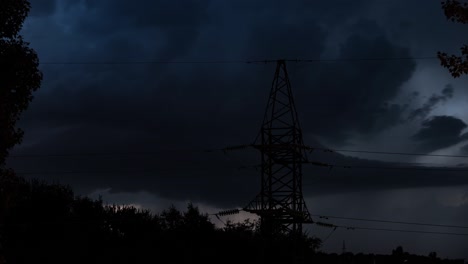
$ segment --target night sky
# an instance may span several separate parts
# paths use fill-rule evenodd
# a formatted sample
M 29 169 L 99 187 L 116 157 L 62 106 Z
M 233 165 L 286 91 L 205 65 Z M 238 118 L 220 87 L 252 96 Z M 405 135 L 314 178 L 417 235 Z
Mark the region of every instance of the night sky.
M 260 154 L 252 149 L 227 152 L 207 150 L 252 143 L 260 128 L 276 64 L 246 64 L 247 60 L 304 59 L 323 60 L 309 63 L 289 62 L 288 69 L 306 145 L 334 149 L 457 155 L 468 155 L 468 80 L 466 76 L 454 79 L 435 57 L 438 51 L 458 54 L 460 47 L 468 42 L 468 26 L 446 21 L 439 0 L 332 0 L 328 1 L 224 0 L 157 0 L 31 0 L 32 8 L 21 32 L 39 54 L 44 81 L 18 125 L 26 132 L 22 144 L 15 148 L 8 162 L 20 175 L 71 185 L 79 195 L 102 196 L 105 202 L 133 205 L 158 211 L 172 204 L 182 207 L 190 200 L 207 212 L 243 207 L 259 192 L 260 173 L 252 167 L 260 163 Z M 305 199 L 311 214 L 468 226 L 468 158 L 368 154 L 338 151 L 333 153 L 314 151 L 308 156 L 312 160 L 353 167 L 328 169 L 306 165 L 303 178 Z M 340 253 L 343 241 L 350 252 L 388 253 L 400 244 L 408 252 L 426 255 L 435 250 L 440 257 L 468 258 L 468 236 L 460 236 L 337 229 L 324 244 L 323 251 Z M 331 223 L 356 226 L 458 233 L 468 233 L 468 229 L 458 229 L 370 223 L 329 219 Z M 329 229 L 311 226 L 308 232 L 323 239 L 330 233 Z M 449 171 L 450 168 L 467 169 L 463 172 Z M 382 166 L 388 169 L 361 168 Z M 390 169 L 401 165 L 407 169 Z

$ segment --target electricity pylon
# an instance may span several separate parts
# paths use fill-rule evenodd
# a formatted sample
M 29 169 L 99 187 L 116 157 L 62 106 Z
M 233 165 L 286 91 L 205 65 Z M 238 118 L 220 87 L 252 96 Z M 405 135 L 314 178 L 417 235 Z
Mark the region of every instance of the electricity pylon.
M 295 106 L 285 60 L 278 60 L 270 94 L 259 136 L 253 146 L 261 152 L 261 191 L 243 210 L 260 215 L 260 228 L 263 235 L 272 237 L 278 234 L 289 234 L 298 239 L 302 234 L 302 223 L 312 223 L 312 219 L 304 200 L 302 190 L 302 164 L 307 162 L 302 132 Z

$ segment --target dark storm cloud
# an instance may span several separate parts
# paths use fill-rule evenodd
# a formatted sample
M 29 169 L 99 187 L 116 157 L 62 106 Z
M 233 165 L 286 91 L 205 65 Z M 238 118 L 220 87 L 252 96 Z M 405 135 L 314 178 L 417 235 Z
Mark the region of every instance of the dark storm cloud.
M 333 193 L 345 193 L 365 191 L 394 190 L 410 188 L 438 187 L 449 186 L 468 185 L 468 180 L 463 175 L 467 173 L 467 168 L 462 166 L 455 169 L 448 167 L 427 167 L 425 163 L 387 162 L 371 160 L 346 156 L 337 152 L 324 152 L 320 150 L 315 150 L 307 156 L 310 160 L 328 164 L 331 168 L 309 165 L 304 165 L 304 170 L 303 183 L 306 194 L 312 196 Z
M 454 89 L 452 85 L 451 84 L 447 84 L 443 90 L 442 91 L 442 95 L 445 96 L 446 100 L 447 98 L 451 98 L 453 97 Z
M 373 1 L 367 0 L 361 0 L 353 1 L 345 0 L 325 1 L 318 4 L 314 2 L 306 0 L 291 1 L 287 3 L 280 0 L 262 0 L 258 1 L 242 0 L 228 2 L 230 7 L 236 12 L 243 14 L 253 15 L 259 19 L 255 22 L 267 25 L 276 25 L 289 22 L 303 24 L 311 19 L 318 20 L 322 23 L 332 26 L 343 23 L 346 19 L 358 15 L 364 9 L 368 3 Z M 262 20 L 262 18 L 267 18 L 267 20 Z
M 430 152 L 439 149 L 451 146 L 460 142 L 465 139 L 466 139 L 466 135 L 461 135 L 461 132 L 468 126 L 465 122 L 460 119 L 450 116 L 435 116 L 431 118 L 426 120 L 422 124 L 422 128 L 411 138 L 419 143 L 419 150 L 424 151 Z
M 326 138 L 332 139 L 337 142 L 345 142 L 348 136 L 354 133 L 367 134 L 377 133 L 398 123 L 406 107 L 392 102 L 400 90 L 401 85 L 411 77 L 416 65 L 410 60 L 405 61 L 377 63 L 370 61 L 365 61 L 354 63 L 341 62 L 325 63 L 316 66 L 311 72 L 315 71 L 317 75 L 313 77 L 307 86 L 298 87 L 297 92 L 302 111 L 305 116 L 304 120 L 306 132 L 316 134 Z M 381 31 L 374 31 L 378 28 L 373 21 L 361 21 L 352 27 L 355 31 L 340 46 L 338 59 L 351 59 L 389 57 L 409 57 L 409 51 L 405 48 L 393 45 Z
M 56 9 L 56 1 L 54 0 L 30 0 L 31 5 L 30 16 L 36 17 L 36 16 L 40 17 L 41 16 L 46 16 L 50 15 L 54 13 Z
M 99 82 L 92 84 L 86 79 L 73 78 L 66 88 L 58 88 L 52 89 L 55 100 L 50 100 L 48 104 L 37 105 L 36 110 L 25 116 L 23 122 L 30 125 L 23 128 L 32 132 L 26 139 L 32 143 L 32 147 L 24 146 L 23 152 L 74 153 L 133 153 L 150 152 L 151 156 L 111 157 L 79 158 L 79 164 L 76 158 L 60 160 L 60 164 L 54 164 L 54 160 L 31 161 L 25 168 L 35 168 L 35 171 L 44 171 L 51 167 L 60 171 L 89 171 L 84 175 L 70 174 L 59 177 L 63 181 L 72 183 L 83 191 L 92 191 L 93 186 L 112 187 L 114 191 L 136 191 L 144 189 L 171 198 L 199 197 L 214 203 L 224 204 L 235 196 L 241 197 L 244 193 L 237 192 L 226 195 L 234 184 L 241 189 L 248 188 L 254 193 L 254 185 L 243 186 L 243 182 L 251 181 L 254 177 L 251 172 L 240 171 L 238 167 L 244 165 L 236 160 L 232 161 L 221 153 L 206 153 L 202 150 L 252 142 L 261 119 L 263 107 L 259 107 L 258 113 L 250 116 L 239 103 L 249 104 L 236 95 L 236 85 L 223 85 L 221 78 L 210 77 L 183 79 L 175 75 L 167 75 L 168 80 L 157 80 L 149 89 L 145 88 L 151 80 L 137 81 L 152 72 L 130 72 L 126 70 L 121 73 L 114 68 L 111 72 L 115 75 L 111 94 L 108 86 L 101 88 Z M 51 135 L 43 140 L 38 136 L 34 136 L 41 128 L 48 130 Z M 219 85 L 215 87 L 205 85 L 209 80 Z M 103 170 L 117 173 L 92 174 Z M 247 160 L 247 164 L 254 165 L 256 161 Z M 55 134 L 53 128 L 62 128 Z M 43 175 L 49 178 L 58 177 L 53 175 Z M 209 70 L 209 67 L 199 71 Z M 87 165 L 81 167 L 81 162 Z
M 314 58 L 319 57 L 323 50 L 323 41 L 325 37 L 325 32 L 315 23 L 311 23 L 306 30 L 302 27 L 295 24 L 291 24 L 279 25 L 274 27 L 256 26 L 252 28 L 251 36 L 245 52 L 252 54 L 251 56 L 255 58 L 285 58 L 289 59 L 309 57 Z M 287 34 L 287 38 L 283 37 Z
M 409 120 L 413 120 L 417 118 L 425 119 L 429 115 L 431 111 L 435 109 L 439 103 L 441 103 L 445 102 L 453 97 L 454 90 L 452 85 L 448 84 L 447 84 L 443 90 L 442 90 L 440 95 L 434 94 L 424 103 L 422 107 L 415 109 L 410 113 L 408 118 Z
M 460 148 L 460 150 L 464 155 L 468 155 L 468 144 L 466 145 L 464 145 L 464 146 Z
M 252 143 L 260 126 L 275 66 L 271 64 L 218 64 L 52 65 L 41 65 L 44 72 L 44 84 L 22 120 L 21 126 L 26 132 L 24 143 L 16 153 L 89 153 L 79 157 L 24 159 L 10 159 L 19 171 L 67 171 L 84 173 L 52 174 L 33 174 L 39 177 L 70 183 L 84 193 L 99 188 L 112 188 L 113 192 L 145 190 L 175 199 L 194 198 L 218 205 L 231 205 L 257 195 L 259 172 L 238 167 L 256 165 L 260 162 L 258 153 L 252 151 L 223 154 L 219 152 L 205 153 L 205 149 Z M 328 3 L 316 4 L 309 1 L 299 1 L 286 5 L 279 2 L 225 1 L 157 1 L 109 1 L 60 1 L 60 17 L 65 17 L 47 35 L 55 41 L 29 39 L 31 46 L 36 45 L 41 60 L 75 61 L 82 62 L 92 61 L 211 60 L 229 58 L 237 59 L 320 58 L 327 47 L 331 28 L 356 15 L 366 1 L 340 1 L 338 6 Z M 394 100 L 402 84 L 411 77 L 415 67 L 414 60 L 378 62 L 343 62 L 308 64 L 288 64 L 289 71 L 304 132 L 335 140 L 336 144 L 344 142 L 354 134 L 374 135 L 400 122 L 406 106 Z M 394 57 L 410 57 L 408 49 L 394 44 L 375 21 L 361 19 L 345 26 L 344 40 L 338 42 L 338 59 Z M 360 171 L 350 170 L 337 173 L 338 181 L 348 183 L 357 172 L 360 176 L 351 184 L 341 184 L 341 189 L 355 190 L 376 185 L 382 188 L 402 188 L 410 181 L 403 177 L 395 177 L 392 185 L 374 176 L 381 171 Z M 335 190 L 331 180 L 323 182 L 323 192 Z M 341 158 L 342 163 L 355 164 L 357 160 Z M 425 181 L 434 184 L 445 184 L 438 181 Z M 368 161 L 358 161 L 364 164 L 376 165 Z M 417 185 L 419 175 L 412 184 Z M 102 156 L 93 153 L 111 154 Z
M 123 0 L 104 0 L 100 1 L 86 0 L 63 0 L 59 5 L 63 8 L 63 12 L 67 12 L 72 15 L 81 9 L 87 12 L 87 17 L 80 17 L 80 21 L 74 24 L 74 28 L 77 32 L 81 32 L 91 34 L 106 32 L 112 32 L 122 28 L 147 27 L 152 27 L 154 26 L 164 28 L 182 25 L 191 25 L 196 26 L 200 24 L 200 21 L 205 21 L 209 18 L 207 9 L 211 1 L 207 0 L 195 1 L 197 0 L 180 0 L 176 2 L 170 1 L 153 1 L 137 0 L 130 2 Z
M 95 61 L 118 61 L 173 60 L 184 57 L 191 52 L 199 36 L 201 29 L 212 23 L 213 12 L 208 13 L 210 1 L 196 1 L 186 0 L 174 2 L 170 1 L 112 1 L 89 1 L 65 0 L 57 2 L 54 17 L 37 19 L 30 27 L 41 31 L 42 35 L 36 31 L 29 34 L 34 37 L 33 45 L 41 55 L 42 60 Z M 47 30 L 47 37 L 42 33 Z

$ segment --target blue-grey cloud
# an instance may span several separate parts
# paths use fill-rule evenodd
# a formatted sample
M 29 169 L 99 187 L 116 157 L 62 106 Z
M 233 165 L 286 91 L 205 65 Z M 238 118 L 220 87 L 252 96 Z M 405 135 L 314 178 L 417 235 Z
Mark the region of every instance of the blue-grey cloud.
M 419 143 L 419 149 L 422 151 L 426 151 L 428 152 L 447 147 L 451 146 L 460 142 L 466 138 L 466 136 L 461 135 L 462 131 L 467 127 L 466 123 L 460 119 L 450 116 L 435 116 L 431 118 L 426 120 L 422 124 L 423 127 L 415 134 L 411 138 Z
M 148 156 L 60 158 L 52 159 L 10 160 L 20 171 L 84 171 L 84 174 L 43 174 L 35 175 L 47 179 L 59 179 L 84 191 L 100 188 L 111 188 L 116 191 L 136 191 L 145 190 L 176 199 L 195 197 L 211 203 L 231 204 L 257 192 L 258 174 L 255 170 L 238 170 L 239 165 L 259 165 L 258 153 L 253 152 L 224 155 L 220 153 L 206 153 L 199 150 L 253 142 L 260 126 L 274 71 L 275 64 L 211 64 L 41 65 L 45 82 L 20 123 L 26 132 L 24 143 L 16 153 L 153 153 Z M 317 5 L 305 0 L 281 6 L 279 2 L 252 3 L 245 1 L 228 2 L 208 1 L 155 1 L 143 5 L 141 1 L 88 1 L 60 1 L 51 18 L 45 16 L 29 26 L 26 36 L 43 61 L 104 61 L 199 60 L 232 59 L 320 58 L 329 47 L 330 33 L 335 27 L 347 28 L 342 40 L 337 40 L 338 52 L 336 59 L 387 57 L 411 57 L 408 48 L 394 43 L 380 24 L 370 19 L 355 19 L 368 1 L 341 1 L 338 7 L 328 3 Z M 345 142 L 356 134 L 372 136 L 400 123 L 407 106 L 395 100 L 402 84 L 412 76 L 416 63 L 411 60 L 398 61 L 375 61 L 302 64 L 289 63 L 288 68 L 304 133 L 319 135 L 337 144 Z M 382 181 L 372 179 L 373 171 L 361 174 L 357 185 L 343 185 L 343 189 L 355 190 L 360 185 L 368 189 Z M 406 186 L 406 180 L 379 186 L 393 188 Z M 47 38 L 32 30 L 36 27 L 42 31 L 49 28 Z M 357 161 L 344 159 L 342 163 L 353 163 Z M 93 173 L 110 170 L 118 173 Z M 331 192 L 333 187 L 321 189 Z
M 56 11 L 56 0 L 29 0 L 29 1 L 31 5 L 30 16 L 36 17 L 47 16 L 51 15 L 52 14 Z
M 415 61 L 405 61 L 378 63 L 367 61 L 355 63 L 337 62 L 319 65 L 310 70 L 317 75 L 312 77 L 309 85 L 297 88 L 298 98 L 298 104 L 303 105 L 303 114 L 307 116 L 305 128 L 311 132 L 338 142 L 344 142 L 351 133 L 372 134 L 377 133 L 399 123 L 407 106 L 392 102 L 400 91 L 401 85 L 411 77 L 415 67 Z M 356 33 L 352 34 L 341 46 L 338 58 L 346 59 L 388 57 L 409 57 L 409 51 L 403 47 L 392 44 L 383 33 L 372 31 L 378 28 L 373 21 L 365 21 L 356 25 Z
M 409 120 L 413 120 L 419 118 L 424 119 L 436 108 L 438 104 L 445 102 L 453 97 L 454 92 L 454 88 L 451 84 L 447 84 L 443 90 L 442 90 L 440 95 L 434 94 L 419 108 L 415 109 L 411 111 L 408 117 Z
M 468 144 L 463 146 L 460 148 L 460 150 L 464 155 L 468 155 Z

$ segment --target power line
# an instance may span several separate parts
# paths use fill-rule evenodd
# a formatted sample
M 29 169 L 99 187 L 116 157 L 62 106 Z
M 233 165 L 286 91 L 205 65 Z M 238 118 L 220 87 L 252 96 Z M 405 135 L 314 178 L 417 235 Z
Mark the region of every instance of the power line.
M 8 158 L 32 158 L 53 157 L 95 157 L 99 156 L 114 157 L 128 157 L 139 156 L 139 157 L 143 156 L 152 157 L 160 155 L 169 152 L 209 152 L 204 150 L 198 149 L 165 149 L 158 152 L 132 152 L 120 153 L 102 152 L 100 153 L 96 152 L 78 153 L 73 153 L 39 154 L 17 154 L 9 155 Z
M 41 62 L 38 64 L 45 65 L 123 65 L 146 64 L 237 64 L 250 63 L 249 61 L 235 60 L 213 60 L 211 61 L 207 60 L 205 61 L 80 61 L 82 62 L 77 61 L 73 62 L 74 61 L 65 62 L 55 61 L 57 62 L 51 61 Z
M 338 165 L 325 163 L 321 162 L 309 161 L 304 164 L 311 164 L 318 167 L 325 167 L 331 169 L 339 168 L 346 169 L 370 169 L 393 170 L 417 170 L 432 171 L 455 172 L 468 172 L 468 168 L 464 169 L 445 167 L 438 168 L 434 167 L 427 167 L 417 166 L 418 163 L 414 163 L 416 167 L 410 167 L 388 166 L 364 166 L 356 165 L 358 166 L 350 165 Z M 245 166 L 240 167 L 243 169 L 249 168 L 256 169 L 260 168 L 262 166 L 257 165 L 249 167 Z M 423 163 L 426 164 L 428 163 Z
M 350 169 L 370 169 L 391 170 L 410 170 L 431 171 L 456 172 L 467 172 L 468 168 L 464 167 L 462 167 L 466 169 L 453 168 L 445 167 L 438 168 L 434 167 L 410 167 L 388 166 L 377 166 L 347 165 L 340 165 L 327 164 L 323 165 L 317 165 L 315 166 L 327 167 L 331 169 L 337 168 Z M 309 162 L 309 164 L 315 164 L 313 163 Z
M 350 58 L 328 59 L 286 59 L 283 61 L 290 62 L 303 62 L 307 63 L 326 62 L 354 62 L 377 61 L 389 61 L 412 60 L 431 60 L 438 59 L 438 57 L 432 56 L 426 56 L 424 57 L 388 57 L 366 58 Z M 257 61 L 250 61 L 247 63 L 275 63 L 279 60 L 259 60 Z
M 338 225 L 316 221 L 310 223 L 316 225 L 334 229 L 330 233 L 325 240 L 327 240 L 334 232 L 338 228 L 343 228 L 349 230 L 360 230 L 383 231 L 392 232 L 415 233 L 430 234 L 445 235 L 468 236 L 468 233 L 441 232 L 435 231 L 428 231 L 412 230 L 398 229 L 382 228 L 360 227 L 352 226 Z M 357 218 L 338 217 L 326 216 L 332 218 L 337 218 L 351 220 L 357 220 L 378 222 L 393 223 L 403 224 L 420 225 L 438 227 L 465 228 L 468 228 L 467 226 L 444 225 L 432 224 L 421 223 L 411 222 L 404 222 L 385 220 L 377 220 Z M 241 209 L 236 209 L 232 210 L 228 210 L 213 214 L 209 214 L 215 216 L 219 218 L 219 215 L 225 215 L 238 214 Z M 313 216 L 321 216 L 319 215 L 310 215 Z
M 332 236 L 337 229 L 337 227 L 333 228 L 331 232 L 325 237 L 326 238 L 322 240 L 322 246 L 326 243 L 328 239 Z
M 331 152 L 329 153 L 338 152 L 345 152 L 364 153 L 371 154 L 394 155 L 418 156 L 422 156 L 443 157 L 456 158 L 468 158 L 468 155 L 460 155 L 438 154 L 415 153 L 407 152 L 393 152 L 381 151 L 361 150 L 339 149 L 327 148 L 311 146 L 304 146 L 303 148 L 308 151 L 311 152 L 318 150 L 325 152 Z M 250 147 L 256 148 L 260 148 L 263 146 L 252 144 L 248 145 L 243 145 L 231 146 L 221 149 L 215 149 L 210 151 L 225 151 L 223 152 L 243 149 Z M 300 146 L 295 146 L 298 147 Z
M 38 171 L 16 172 L 18 174 L 30 175 L 37 174 L 99 174 L 120 173 L 118 174 L 127 173 L 158 173 L 158 172 L 171 170 L 172 171 L 183 170 L 187 171 L 196 170 L 208 170 L 208 168 L 179 166 L 180 167 L 165 167 L 157 168 L 161 171 L 155 170 L 138 170 L 129 168 L 124 170 L 117 170 L 89 171 L 41 171 L 43 172 Z M 317 165 L 315 166 L 326 167 L 330 169 L 338 168 L 349 169 L 370 169 L 393 170 L 418 170 L 429 171 L 452 172 L 468 172 L 468 167 L 467 169 L 445 168 L 423 167 L 398 167 L 364 166 L 335 165 L 330 165 L 322 163 L 320 163 L 325 165 Z M 244 166 L 222 167 L 225 168 L 242 170 L 247 169 L 254 169 L 258 171 L 259 165 L 248 166 Z
M 383 228 L 361 227 L 351 226 L 337 225 L 328 223 L 318 222 L 313 222 L 312 224 L 323 227 L 328 228 L 334 228 L 332 229 L 342 228 L 348 230 L 360 230 L 381 231 L 393 232 L 408 233 L 413 233 L 430 234 L 445 235 L 464 236 L 468 236 L 468 233 L 459 233 L 449 232 L 427 231 L 416 230 L 396 229 Z
M 430 234 L 443 235 L 464 236 L 468 236 L 468 233 L 439 232 L 435 231 L 406 230 L 402 229 L 375 228 L 366 227 L 346 226 L 337 225 L 331 224 L 326 224 L 318 222 L 315 222 L 316 225 L 329 228 L 333 228 L 333 231 L 326 237 L 325 241 L 332 235 L 337 228 L 342 228 L 348 230 L 358 230 L 381 231 L 393 232 L 408 233 L 413 233 Z M 64 222 L 49 221 L 37 223 L 40 225 L 49 224 L 53 225 L 62 224 L 66 224 L 89 223 L 93 223 L 93 221 L 87 220 L 76 220 L 72 219 Z M 112 224 L 114 221 L 115 223 L 133 221 L 126 219 L 107 219 L 102 223 Z M 11 225 L 15 226 L 30 225 L 27 223 L 14 223 L 12 224 L 8 224 L 10 227 Z M 223 224 L 227 224 L 225 222 L 218 218 Z
M 256 64 L 275 63 L 279 60 L 275 59 L 266 59 L 264 60 L 205 60 L 183 61 L 161 61 L 157 60 L 145 61 L 79 61 L 62 61 L 64 62 L 56 61 L 47 61 L 38 63 L 41 65 L 133 65 L 142 64 L 146 65 L 151 64 Z M 415 60 L 431 60 L 438 59 L 438 57 L 430 56 L 424 57 L 390 57 L 368 58 L 351 58 L 329 59 L 283 59 L 287 62 L 310 63 L 331 62 L 360 62 L 383 61 L 392 61 Z
M 90 152 L 86 153 L 68 153 L 44 154 L 40 153 L 36 154 L 17 154 L 9 155 L 8 158 L 42 158 L 83 157 L 97 157 L 101 156 L 112 157 L 129 157 L 140 156 L 153 157 L 161 154 L 163 152 L 131 152 L 123 153 Z M 312 147 L 313 149 L 318 150 L 322 150 L 325 152 L 351 152 L 373 154 L 391 155 L 416 156 L 442 157 L 451 158 L 468 158 L 468 155 L 460 155 L 438 154 L 411 153 L 407 152 L 389 152 L 379 151 L 357 150 L 330 149 L 320 148 L 316 148 Z M 171 150 L 163 150 L 166 151 L 195 152 L 204 152 L 208 153 L 213 151 L 207 150 L 185 149 L 173 149 Z
M 411 230 L 397 229 L 377 228 L 364 227 L 346 226 L 334 225 L 335 227 L 340 228 L 344 228 L 348 230 L 361 230 L 382 231 L 392 232 L 411 233 L 431 234 L 444 235 L 464 236 L 468 236 L 468 233 L 459 233 L 443 232 L 427 231 Z
M 408 230 L 402 229 L 377 228 L 364 227 L 348 226 L 337 225 L 325 223 L 317 222 L 312 223 L 322 227 L 333 228 L 332 232 L 328 235 L 324 242 L 335 232 L 337 228 L 342 228 L 348 230 L 358 230 L 381 231 L 393 232 L 408 233 L 413 233 L 430 234 L 443 235 L 464 236 L 468 236 L 468 233 L 441 232 L 433 231 Z M 68 219 L 67 221 L 63 222 L 50 221 L 42 222 L 37 223 L 41 225 L 48 224 L 54 225 L 61 224 L 66 224 L 89 223 L 93 222 L 89 220 L 77 219 Z M 104 223 L 112 224 L 113 222 L 117 223 L 122 222 L 133 221 L 126 219 L 105 219 Z M 30 225 L 27 223 L 13 223 L 8 225 L 18 226 L 23 225 Z M 227 224 L 218 217 L 216 218 L 225 225 Z M 211 214 L 216 216 L 216 214 Z
M 427 223 L 411 222 L 400 221 L 386 220 L 369 219 L 361 218 L 345 217 L 337 216 L 333 216 L 312 214 L 312 216 L 314 216 L 325 219 L 331 218 L 349 220 L 372 222 L 388 223 L 397 224 L 415 225 L 422 226 L 443 227 L 454 228 L 459 228 L 468 229 L 468 226 L 449 225 L 441 224 L 431 224 Z
M 212 167 L 189 167 L 184 166 L 180 167 L 163 167 L 151 170 L 144 170 L 138 169 L 126 168 L 122 170 L 105 170 L 95 171 L 91 170 L 77 171 L 27 171 L 20 172 L 22 171 L 15 172 L 16 174 L 25 175 L 45 175 L 76 174 L 131 174 L 140 173 L 138 174 L 145 173 L 159 173 L 163 171 L 178 171 L 182 170 L 187 171 L 203 171 L 212 169 Z M 228 167 L 230 168 L 234 168 L 239 170 L 243 167 Z
M 468 155 L 459 155 L 439 154 L 428 154 L 420 153 L 400 152 L 390 152 L 380 151 L 360 150 L 339 149 L 336 149 L 316 148 L 312 147 L 314 149 L 326 151 L 339 152 L 363 153 L 370 154 L 394 155 L 418 156 L 426 156 L 439 157 L 460 158 L 468 158 Z
M 322 162 L 314 161 L 307 161 L 306 164 L 314 165 L 320 167 L 326 167 L 330 169 L 337 168 L 351 169 L 355 168 L 360 169 L 366 169 L 407 170 L 416 170 L 433 171 L 456 172 L 467 172 L 468 168 L 464 167 L 466 169 L 443 167 L 428 167 L 416 166 L 412 167 L 392 166 L 376 166 L 354 165 L 343 165 L 331 164 Z M 395 152 L 374 152 L 377 154 L 409 155 L 428 156 L 456 157 L 458 158 L 463 157 L 468 157 L 468 156 L 454 155 L 432 154 L 413 153 Z M 245 149 L 249 147 L 258 148 L 263 148 L 264 146 L 252 144 L 248 145 L 242 145 L 227 147 L 223 149 L 217 149 L 224 152 L 236 150 Z M 315 150 L 320 150 L 326 152 L 335 152 L 340 150 L 321 148 L 307 146 L 303 146 L 302 147 L 311 152 Z M 349 150 L 347 151 L 359 152 L 374 153 L 373 151 L 361 150 Z M 426 165 L 431 165 L 428 163 L 423 163 Z M 292 146 L 295 147 L 300 147 L 302 146 Z M 280 148 L 283 146 L 277 146 Z M 256 169 L 259 166 L 255 166 Z
M 426 168 L 422 167 L 391 167 L 369 166 L 360 166 L 338 165 L 317 165 L 323 167 L 327 167 L 331 169 L 335 168 L 354 169 L 371 169 L 394 170 L 418 170 L 431 171 L 454 172 L 468 172 L 468 168 L 466 169 L 437 168 L 429 167 Z M 83 171 L 37 171 L 15 172 L 18 174 L 22 174 L 26 175 L 31 174 L 88 174 L 86 173 L 95 174 L 122 173 L 156 173 L 161 171 L 153 170 L 139 170 L 130 168 L 126 168 L 124 171 L 120 170 L 87 171 L 89 170 Z M 208 170 L 208 168 L 179 166 L 180 167 L 162 167 L 157 169 L 165 171 L 170 170 L 174 171 L 179 170 Z M 236 169 L 240 170 L 247 169 L 254 169 L 258 171 L 259 165 L 255 165 L 251 166 L 244 166 L 222 167 L 225 168 Z
M 433 154 L 424 153 L 404 152 L 376 151 L 371 150 L 349 149 L 338 149 L 328 148 L 309 146 L 305 146 L 305 149 L 311 152 L 318 150 L 325 152 L 339 152 L 362 153 L 368 154 L 389 155 L 412 156 L 442 157 L 451 158 L 468 158 L 468 155 Z M 94 152 L 95 153 L 89 152 L 91 153 L 80 153 L 46 154 L 15 154 L 8 156 L 11 158 L 22 158 L 51 157 L 64 157 L 87 156 L 153 156 L 161 153 L 158 152 L 134 152 L 118 153 L 110 152 L 106 153 L 104 152 L 100 153 Z M 226 152 L 234 150 L 245 149 L 249 147 L 261 147 L 254 144 L 244 145 L 230 146 L 225 148 L 213 149 L 166 149 L 163 151 L 173 151 L 196 152 L 208 152 L 221 151 Z
M 367 169 L 390 170 L 415 170 L 432 171 L 455 172 L 467 172 L 468 168 L 464 167 L 459 168 L 449 167 L 422 167 L 425 165 L 437 165 L 439 164 L 427 163 L 404 163 L 408 166 L 382 166 L 356 165 L 345 164 L 347 165 L 325 163 L 316 161 L 310 161 L 305 163 L 307 164 L 332 169 Z M 54 157 L 95 157 L 99 156 L 114 157 L 120 157 L 131 158 L 144 156 L 149 157 L 156 157 L 162 153 L 159 152 L 129 152 L 125 153 L 80 153 L 58 154 L 26 154 L 10 155 L 9 158 L 31 158 Z M 320 150 L 325 152 L 344 151 L 360 152 L 384 154 L 405 155 L 435 156 L 452 157 L 468 157 L 468 156 L 454 155 L 430 154 L 414 153 L 392 152 L 378 152 L 363 150 L 341 150 L 320 148 L 305 146 L 309 151 Z M 195 152 L 205 152 L 222 151 L 226 153 L 229 151 L 251 147 L 262 147 L 255 145 L 241 145 L 239 146 L 229 147 L 222 149 L 207 150 L 195 149 L 172 149 L 172 151 Z M 89 171 L 81 172 L 67 171 L 65 172 L 23 172 L 23 174 L 73 174 L 96 173 L 115 173 L 115 171 L 109 172 L 100 172 Z M 247 166 L 245 165 L 236 167 L 238 169 L 257 169 L 261 166 L 257 165 Z M 172 170 L 177 170 L 181 167 L 176 167 Z
M 418 153 L 404 152 L 394 152 L 380 151 L 343 149 L 334 149 L 310 146 L 306 146 L 306 150 L 312 152 L 318 150 L 325 152 L 339 152 L 362 153 L 368 154 L 391 155 L 416 156 L 444 157 L 451 158 L 468 158 L 468 155 L 433 154 Z M 84 153 L 42 154 L 15 154 L 8 156 L 11 158 L 25 158 L 48 157 L 65 157 L 88 156 L 154 156 L 162 153 L 159 152 L 138 152 L 116 153 L 98 153 Z M 244 149 L 250 147 L 257 147 L 254 145 L 238 145 L 240 146 L 235 146 L 218 149 L 206 149 L 208 150 L 200 149 L 166 149 L 163 151 L 197 152 L 208 152 L 221 151 L 225 152 L 240 149 Z

